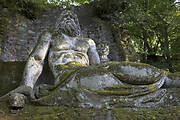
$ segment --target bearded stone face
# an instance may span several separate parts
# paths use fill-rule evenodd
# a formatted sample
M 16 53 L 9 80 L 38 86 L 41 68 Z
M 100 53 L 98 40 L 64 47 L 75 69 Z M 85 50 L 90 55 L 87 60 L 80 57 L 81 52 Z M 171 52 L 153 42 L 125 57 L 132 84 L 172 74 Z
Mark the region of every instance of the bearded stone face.
M 73 37 L 80 36 L 80 28 L 78 19 L 76 14 L 75 14 L 70 11 L 63 11 L 60 16 L 60 17 L 57 22 L 56 25 L 56 29 L 58 33 L 63 33 L 69 36 Z

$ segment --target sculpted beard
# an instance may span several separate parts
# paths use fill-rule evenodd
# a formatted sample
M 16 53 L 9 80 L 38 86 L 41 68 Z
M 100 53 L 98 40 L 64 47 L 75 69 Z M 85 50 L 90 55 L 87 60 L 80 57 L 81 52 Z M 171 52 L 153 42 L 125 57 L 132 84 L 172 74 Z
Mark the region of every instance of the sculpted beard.
M 76 37 L 74 36 L 79 36 L 79 30 L 78 26 L 73 19 L 70 19 L 66 20 L 66 19 L 62 21 L 60 25 L 60 29 L 62 33 L 63 31 L 63 33 L 68 35 L 71 36 Z

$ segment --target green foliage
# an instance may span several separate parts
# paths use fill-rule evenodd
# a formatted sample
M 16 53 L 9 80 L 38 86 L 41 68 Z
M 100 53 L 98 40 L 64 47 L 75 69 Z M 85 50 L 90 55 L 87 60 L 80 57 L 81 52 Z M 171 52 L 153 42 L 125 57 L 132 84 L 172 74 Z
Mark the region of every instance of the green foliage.
M 50 2 L 49 3 L 53 4 L 57 6 L 62 6 L 64 8 L 68 8 L 72 5 L 79 6 L 83 4 L 87 4 L 91 1 L 89 0 L 46 0 Z
M 6 33 L 7 27 L 6 29 L 8 21 L 8 20 L 6 16 L 2 11 L 0 14 L 1 17 L 0 22 L 0 56 L 2 54 L 3 42 L 3 38 L 5 31 Z
M 120 40 L 129 40 L 126 38 L 131 38 L 129 39 L 133 41 L 136 51 L 142 55 L 144 60 L 148 58 L 148 56 L 163 56 L 170 70 L 173 71 L 171 61 L 172 63 L 173 53 L 173 49 L 177 48 L 174 45 L 179 37 L 180 27 L 180 13 L 179 9 L 175 3 L 174 4 L 174 0 L 164 0 L 166 1 L 158 0 L 151 1 L 149 0 L 113 0 L 108 2 L 107 0 L 100 0 L 95 4 L 99 4 L 98 5 L 97 9 L 102 11 L 101 9 L 105 10 L 99 14 L 102 18 L 106 20 L 106 19 L 111 21 L 113 27 L 118 33 L 121 38 Z M 117 5 L 121 7 L 116 7 Z M 143 62 L 147 62 L 147 59 L 146 61 Z
M 40 12 L 46 10 L 50 8 L 50 6 L 58 6 L 66 8 L 70 7 L 72 5 L 79 6 L 83 4 L 89 3 L 91 1 L 89 0 L 1 0 L 0 2 L 3 6 L 4 7 L 8 8 L 8 9 L 13 11 L 17 11 L 23 15 L 30 19 L 35 19 Z
M 17 11 L 24 16 L 25 16 L 30 19 L 35 19 L 38 14 L 43 10 L 48 9 L 48 4 L 46 0 L 1 0 L 0 4 L 1 3 L 3 8 L 8 8 L 8 10 L 16 12 Z
M 112 14 L 116 11 L 117 11 L 121 10 L 125 8 L 125 4 L 124 4 L 123 0 L 96 0 L 93 2 L 95 7 L 96 7 L 96 13 L 103 19 L 108 19 L 114 16 Z
M 136 47 L 138 47 L 139 52 L 143 52 L 143 51 L 149 52 L 147 53 L 151 55 L 153 54 L 158 55 L 162 55 L 164 51 L 163 50 L 163 46 L 164 38 L 163 38 L 165 33 L 164 32 L 164 27 L 167 23 L 169 28 L 172 26 L 173 28 L 170 29 L 174 29 L 175 29 L 175 23 L 174 20 L 177 19 L 175 13 L 176 15 L 176 9 L 173 4 L 172 2 L 166 1 L 157 0 L 155 1 L 149 1 L 147 10 L 145 12 L 145 5 L 144 0 L 140 0 L 137 2 L 134 0 L 134 2 L 132 3 L 130 3 L 129 11 L 128 11 L 124 14 L 126 19 L 127 22 L 128 20 L 128 24 L 127 28 L 130 32 L 130 35 L 134 38 L 136 45 Z M 146 31 L 147 35 L 147 39 L 148 43 L 147 47 L 148 49 L 146 50 L 148 51 L 144 50 L 144 45 L 142 44 L 144 39 L 143 32 Z M 174 30 L 170 30 L 169 29 L 168 33 L 171 31 L 173 31 Z M 136 14 L 135 16 L 133 15 Z

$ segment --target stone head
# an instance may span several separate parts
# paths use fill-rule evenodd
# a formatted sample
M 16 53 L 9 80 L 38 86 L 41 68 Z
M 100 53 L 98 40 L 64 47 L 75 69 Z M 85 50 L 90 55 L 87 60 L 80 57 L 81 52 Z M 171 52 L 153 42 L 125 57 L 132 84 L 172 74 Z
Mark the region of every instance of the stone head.
M 59 33 L 63 33 L 69 36 L 73 37 L 80 36 L 80 30 L 81 32 L 78 19 L 76 14 L 69 10 L 64 10 L 60 15 L 60 16 L 57 21 L 56 24 L 56 31 Z

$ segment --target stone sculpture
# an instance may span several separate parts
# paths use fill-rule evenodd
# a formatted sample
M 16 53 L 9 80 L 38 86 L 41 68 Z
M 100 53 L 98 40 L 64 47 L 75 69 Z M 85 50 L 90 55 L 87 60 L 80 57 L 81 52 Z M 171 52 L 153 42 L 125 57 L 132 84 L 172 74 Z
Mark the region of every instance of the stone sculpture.
M 109 54 L 109 45 L 106 43 L 101 43 L 96 46 L 100 49 L 97 49 L 100 59 L 101 63 L 108 62 L 109 60 L 108 56 Z
M 107 62 L 100 64 L 100 59 L 98 54 L 96 50 L 96 44 L 92 39 L 86 38 L 81 37 L 81 32 L 78 20 L 76 14 L 70 11 L 63 11 L 60 17 L 57 22 L 55 31 L 46 31 L 42 33 L 36 46 L 30 56 L 25 67 L 25 68 L 21 85 L 16 89 L 12 91 L 8 94 L 11 106 L 11 107 L 15 107 L 20 108 L 24 106 L 25 102 L 29 101 L 36 104 L 45 105 L 62 105 L 84 107 L 95 107 L 99 108 L 103 107 L 120 106 L 149 107 L 154 107 L 158 106 L 163 103 L 164 99 L 166 95 L 166 90 L 161 88 L 165 84 L 170 83 L 165 71 L 159 69 L 149 65 L 141 63 L 123 62 Z M 43 67 L 44 60 L 47 55 L 50 68 L 53 73 L 55 80 L 54 85 L 42 84 L 35 88 L 35 84 L 42 71 Z

